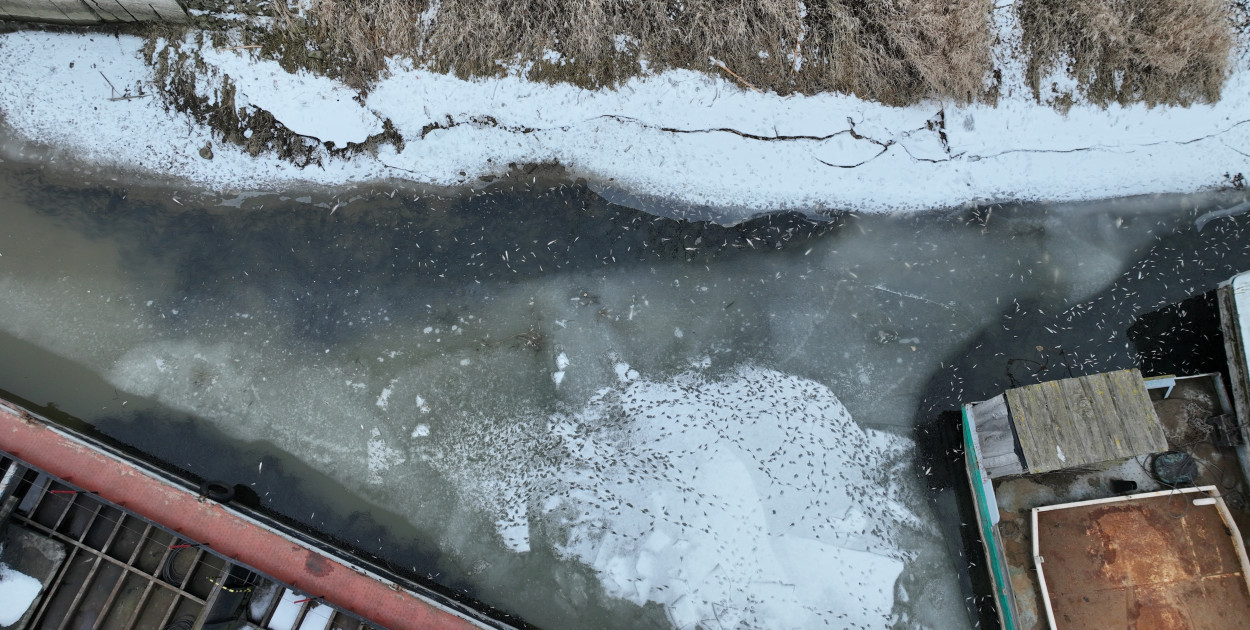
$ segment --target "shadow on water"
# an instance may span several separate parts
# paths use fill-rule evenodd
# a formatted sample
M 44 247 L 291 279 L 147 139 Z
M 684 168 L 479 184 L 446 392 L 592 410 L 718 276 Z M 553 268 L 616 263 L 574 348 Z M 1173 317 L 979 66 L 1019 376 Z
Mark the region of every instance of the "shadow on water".
M 1086 301 L 1061 310 L 1044 307 L 1032 301 L 1019 300 L 1005 307 L 997 324 L 989 326 L 930 379 L 916 417 L 917 467 L 925 477 L 939 518 L 950 530 L 945 537 L 953 556 L 965 561 L 961 577 L 966 591 L 979 595 L 969 601 L 969 615 L 985 629 L 999 626 L 990 598 L 984 553 L 976 527 L 963 460 L 960 407 L 964 403 L 985 400 L 1010 388 L 1075 376 L 1137 367 L 1145 374 L 1193 374 L 1211 371 L 1227 372 L 1218 309 L 1213 292 L 1219 284 L 1250 267 L 1250 215 L 1229 215 L 1161 237 L 1108 288 Z
M 677 261 L 707 265 L 796 248 L 847 226 L 842 216 L 818 221 L 793 212 L 764 216 L 732 226 L 663 218 L 607 202 L 581 183 L 527 177 L 502 180 L 482 191 L 447 197 L 429 194 L 361 192 L 353 202 L 315 207 L 277 195 L 254 196 L 243 210 L 133 197 L 123 188 L 81 188 L 43 181 L 39 169 L 30 169 L 21 188 L 25 204 L 93 238 L 118 236 L 122 266 L 132 272 L 156 267 L 173 269 L 177 303 L 156 306 L 178 309 L 181 316 L 164 322 L 178 332 L 225 314 L 256 308 L 282 313 L 288 331 L 316 345 L 330 343 L 356 330 L 356 322 L 398 319 L 434 308 L 426 296 L 437 292 L 444 307 L 490 300 L 490 292 L 477 287 L 515 283 L 555 273 L 581 273 Z

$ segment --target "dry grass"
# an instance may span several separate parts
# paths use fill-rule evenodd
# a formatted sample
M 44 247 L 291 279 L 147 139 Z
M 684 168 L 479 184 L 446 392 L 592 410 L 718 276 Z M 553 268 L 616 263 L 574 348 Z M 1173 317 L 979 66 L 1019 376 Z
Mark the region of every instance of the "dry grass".
M 1154 104 L 1184 104 L 1218 101 L 1234 39 L 1227 3 L 1222 0 L 1022 0 L 1018 5 L 1028 60 L 1027 76 L 1039 100 L 1045 98 L 1048 87 L 1040 84 L 1053 71 L 1065 71 L 1075 76 L 1085 97 L 1100 104 L 1139 102 Z
M 278 8 L 278 21 L 293 39 L 319 42 L 323 53 L 339 61 L 342 76 L 362 88 L 381 72 L 386 55 L 403 55 L 462 76 L 500 75 L 513 61 L 528 65 L 530 79 L 565 81 L 588 87 L 612 85 L 640 73 L 644 62 L 654 69 L 684 68 L 723 73 L 711 60 L 716 59 L 746 83 L 779 93 L 841 91 L 892 104 L 910 103 L 928 97 L 965 101 L 983 98 L 989 62 L 991 0 L 819 0 L 802 3 L 789 0 L 440 0 L 427 23 L 421 17 L 430 7 L 426 0 L 317 0 L 304 21 Z M 547 58 L 549 50 L 560 54 L 558 61 Z
M 306 65 L 311 54 L 315 65 L 355 87 L 364 89 L 383 71 L 387 55 L 411 54 L 419 48 L 421 29 L 417 16 L 426 9 L 426 0 L 319 0 L 314 2 L 308 15 L 302 18 L 287 10 L 284 1 L 272 4 L 280 38 L 266 42 L 267 52 L 281 58 L 294 57 L 295 64 Z

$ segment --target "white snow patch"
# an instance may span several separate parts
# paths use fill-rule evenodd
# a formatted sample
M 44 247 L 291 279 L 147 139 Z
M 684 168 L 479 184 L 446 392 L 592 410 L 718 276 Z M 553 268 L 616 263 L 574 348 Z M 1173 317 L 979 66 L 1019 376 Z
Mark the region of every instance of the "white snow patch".
M 35 578 L 19 572 L 10 568 L 6 565 L 0 563 L 0 626 L 8 626 L 16 624 L 36 600 L 42 588 L 41 583 Z
M 622 362 L 618 362 L 614 364 L 614 370 L 619 381 L 623 383 L 639 378 L 640 374 L 636 370 L 632 369 L 628 363 Z
M 416 425 L 411 433 L 411 437 L 415 438 L 422 437 L 426 437 L 430 435 L 430 425 L 422 423 Z
M 289 590 L 285 590 L 268 626 L 269 630 L 293 630 L 302 604 L 296 603 L 306 597 Z
M 911 446 L 906 439 L 857 427 L 836 397 L 820 384 L 764 368 L 745 366 L 714 380 L 692 370 L 658 382 L 635 375 L 595 394 L 582 410 L 545 419 L 518 418 L 490 434 L 472 436 L 473 446 L 459 455 L 457 442 L 428 443 L 422 456 L 461 486 L 475 488 L 474 498 L 494 517 L 501 540 L 513 550 L 529 550 L 531 519 L 540 519 L 555 551 L 593 567 L 607 593 L 640 604 L 653 602 L 663 606 L 676 627 L 691 627 L 718 617 L 723 627 L 885 627 L 894 602 L 894 584 L 909 557 L 894 541 L 900 527 L 916 527 L 917 519 L 899 502 L 891 471 Z M 469 454 L 485 448 L 499 454 L 487 464 Z M 540 431 L 554 439 L 535 450 L 533 434 Z M 617 374 L 633 372 L 622 361 Z
M 563 370 L 567 369 L 570 364 L 569 360 L 566 353 L 562 352 L 556 357 L 556 365 L 558 370 Z
M 383 474 L 392 467 L 403 463 L 407 460 L 401 452 L 388 446 L 381 436 L 380 429 L 374 428 L 371 432 L 371 436 L 367 444 L 368 464 L 368 483 L 376 485 L 381 484 L 383 480 Z
M 393 392 L 392 386 L 388 386 L 381 391 L 375 403 L 375 405 L 381 409 L 386 410 L 389 405 L 389 399 Z
M 303 72 L 290 75 L 276 61 L 257 59 L 247 50 L 228 50 L 205 46 L 198 50 L 207 63 L 220 75 L 229 75 L 236 86 L 236 107 L 254 106 L 270 112 L 275 118 L 292 131 L 343 147 L 350 143 L 358 143 L 383 130 L 382 121 L 355 99 L 356 93 L 337 81 Z

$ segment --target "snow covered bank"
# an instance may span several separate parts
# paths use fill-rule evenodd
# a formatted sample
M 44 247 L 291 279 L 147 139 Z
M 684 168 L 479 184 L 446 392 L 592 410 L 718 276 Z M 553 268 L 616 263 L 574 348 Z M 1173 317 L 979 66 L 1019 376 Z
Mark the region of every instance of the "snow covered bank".
M 254 158 L 235 144 L 224 144 L 187 115 L 168 111 L 155 92 L 153 71 L 141 60 L 139 38 L 21 32 L 0 36 L 0 49 L 7 58 L 41 58 L 39 63 L 12 65 L 0 87 L 0 111 L 17 138 L 49 145 L 74 159 L 185 179 L 187 184 L 226 190 L 267 189 L 304 183 L 335 185 L 395 178 L 436 185 L 480 184 L 478 178 L 503 173 L 509 163 L 560 162 L 574 175 L 643 196 L 734 209 L 720 218 L 730 220 L 777 209 L 917 210 L 975 201 L 1064 200 L 1200 190 L 1227 184 L 1227 177 L 1250 169 L 1250 71 L 1241 52 L 1218 104 L 1185 108 L 1075 105 L 1065 113 L 1035 102 L 1024 82 L 1014 15 L 1009 4 L 994 11 L 1002 39 L 995 52 L 995 66 L 1003 75 L 998 106 L 931 103 L 896 109 L 837 94 L 782 97 L 748 91 L 727 80 L 688 71 L 671 71 L 630 81 L 617 90 L 588 91 L 566 85 L 535 84 L 518 78 L 465 81 L 392 62 L 392 74 L 362 99 L 326 78 L 288 74 L 274 62 L 253 60 L 254 51 L 174 43 L 182 51 L 196 50 L 206 64 L 196 88 L 211 99 L 226 75 L 237 88 L 236 107 L 267 110 L 290 131 L 340 147 L 378 132 L 388 119 L 404 140 L 348 159 L 328 155 L 303 170 L 267 153 Z M 119 90 L 137 94 L 141 86 L 148 97 L 113 100 Z M 201 158 L 200 149 L 212 143 L 212 159 Z

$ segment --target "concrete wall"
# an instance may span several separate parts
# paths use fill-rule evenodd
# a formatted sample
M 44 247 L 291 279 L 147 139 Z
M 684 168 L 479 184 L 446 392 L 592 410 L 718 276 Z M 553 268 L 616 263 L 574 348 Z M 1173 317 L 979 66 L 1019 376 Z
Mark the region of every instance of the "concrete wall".
M 0 0 L 0 19 L 48 22 L 68 24 L 96 24 L 114 22 L 155 21 L 182 22 L 188 21 L 188 15 L 180 0 Z

